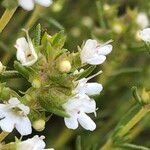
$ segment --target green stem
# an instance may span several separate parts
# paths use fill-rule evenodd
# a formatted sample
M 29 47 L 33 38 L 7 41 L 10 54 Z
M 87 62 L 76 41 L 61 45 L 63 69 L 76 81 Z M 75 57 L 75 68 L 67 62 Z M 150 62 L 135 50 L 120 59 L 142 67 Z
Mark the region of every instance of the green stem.
M 118 134 L 119 137 L 123 137 L 124 135 L 128 133 L 128 131 L 134 127 L 145 115 L 149 112 L 149 110 L 143 107 L 143 109 L 142 107 L 138 113 L 137 111 L 137 113 L 126 125 Z
M 103 28 L 106 28 L 106 25 L 104 20 L 103 9 L 103 5 L 101 1 L 102 0 L 97 0 L 96 3 L 97 10 L 98 16 L 99 25 Z
M 24 28 L 28 30 L 29 29 L 34 25 L 39 18 L 39 17 L 41 13 L 39 12 L 42 12 L 43 8 L 44 7 L 42 7 L 38 5 L 37 5 L 34 11 L 29 20 L 25 26 Z
M 0 20 L 0 33 L 1 33 L 8 23 L 12 17 L 15 12 L 17 8 L 16 6 L 15 8 L 11 9 L 6 9 Z
M 9 133 L 7 132 L 2 132 L 0 135 L 0 142 L 1 142 L 7 137 Z
M 150 110 L 145 107 L 147 106 L 143 107 L 134 115 L 134 117 L 123 127 L 125 128 L 122 128 L 118 134 L 118 135 L 120 138 L 126 135 L 130 130 L 131 129 L 146 115 Z M 106 143 L 101 149 L 102 150 L 111 150 L 113 146 L 113 140 L 110 138 Z

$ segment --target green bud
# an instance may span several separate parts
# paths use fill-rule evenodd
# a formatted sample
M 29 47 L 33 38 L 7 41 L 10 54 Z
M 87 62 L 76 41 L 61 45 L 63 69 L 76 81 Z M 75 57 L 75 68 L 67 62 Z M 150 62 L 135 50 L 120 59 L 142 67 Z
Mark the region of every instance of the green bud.
M 59 63 L 59 67 L 58 67 L 60 72 L 65 73 L 66 73 L 70 72 L 71 68 L 71 65 L 70 61 L 66 60 L 64 60 Z
M 143 89 L 141 97 L 142 97 L 142 102 L 145 104 L 150 104 L 150 91 L 145 91 L 147 90 Z
M 41 119 L 34 121 L 33 124 L 33 128 L 38 131 L 43 131 L 45 127 L 45 120 Z
M 41 86 L 41 81 L 39 79 L 35 78 L 34 80 L 33 78 L 32 85 L 34 88 L 40 88 Z

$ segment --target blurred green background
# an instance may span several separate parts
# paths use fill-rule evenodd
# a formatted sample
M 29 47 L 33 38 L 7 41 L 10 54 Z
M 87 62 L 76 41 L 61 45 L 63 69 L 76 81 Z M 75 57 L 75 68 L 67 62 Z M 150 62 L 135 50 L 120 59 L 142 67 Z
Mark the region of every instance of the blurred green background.
M 97 118 L 93 118 L 96 122 L 97 128 L 94 132 L 90 132 L 80 129 L 74 131 L 66 128 L 62 118 L 53 115 L 46 126 L 46 129 L 41 133 L 34 132 L 33 134 L 45 135 L 46 139 L 47 147 L 53 147 L 57 150 L 74 150 L 75 148 L 77 136 L 81 135 L 82 147 L 83 150 L 98 150 L 107 140 L 112 131 L 119 121 L 135 103 L 135 99 L 134 101 L 131 90 L 132 86 L 137 86 L 140 94 L 143 88 L 150 89 L 150 54 L 142 41 L 138 37 L 137 32 L 142 29 L 136 20 L 139 13 L 144 12 L 150 20 L 150 0 L 55 0 L 53 5 L 48 8 L 37 7 L 34 11 L 30 12 L 25 11 L 19 7 L 13 17 L 5 29 L 0 35 L 0 59 L 4 65 L 7 65 L 9 69 L 13 68 L 13 62 L 16 58 L 14 45 L 17 38 L 23 35 L 22 28 L 31 28 L 30 33 L 32 32 L 34 27 L 39 23 L 41 24 L 44 30 L 48 31 L 49 34 L 53 34 L 63 29 L 67 35 L 67 39 L 65 47 L 71 51 L 77 51 L 77 45 L 81 46 L 85 40 L 91 38 L 96 39 L 101 42 L 105 42 L 111 39 L 113 40 L 113 52 L 107 57 L 107 61 L 99 67 L 103 70 L 103 74 L 95 80 L 103 84 L 104 88 L 101 94 L 95 98 L 97 102 L 98 111 L 97 112 Z M 142 145 L 150 148 L 150 119 L 146 116 L 133 130 L 131 141 L 135 144 Z M 15 79 L 13 80 L 9 80 L 7 84 L 14 89 L 25 91 L 30 85 L 26 80 L 20 79 Z M 1 5 L 0 10 L 1 16 L 5 9 Z M 10 136 L 9 136 L 8 140 L 15 138 Z

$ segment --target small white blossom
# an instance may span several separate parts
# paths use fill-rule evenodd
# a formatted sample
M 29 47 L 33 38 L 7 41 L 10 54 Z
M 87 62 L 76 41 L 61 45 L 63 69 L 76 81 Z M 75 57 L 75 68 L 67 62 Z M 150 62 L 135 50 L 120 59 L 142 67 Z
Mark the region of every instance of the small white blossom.
M 37 135 L 32 138 L 28 139 L 25 141 L 19 142 L 17 145 L 17 150 L 55 150 L 53 148 L 45 149 L 44 149 L 46 145 L 44 141 L 42 140 L 46 138 L 43 136 L 40 137 Z
M 0 125 L 1 129 L 5 132 L 12 132 L 15 127 L 21 135 L 26 135 L 31 134 L 32 130 L 31 125 L 31 123 L 27 116 L 28 115 L 30 110 L 29 107 L 26 106 L 20 103 L 20 102 L 16 97 L 15 99 L 14 97 L 10 99 L 7 104 L 0 104 Z
M 27 41 L 24 37 L 20 37 L 22 38 L 17 39 L 16 44 L 15 46 L 17 50 L 17 54 L 16 55 L 17 59 L 21 62 L 23 66 L 30 66 L 34 64 L 37 60 L 38 58 L 37 53 L 36 53 L 33 45 L 30 39 L 28 37 L 28 43 Z
M 88 63 L 86 64 L 96 65 L 101 64 L 106 60 L 106 56 L 104 55 L 108 55 L 112 50 L 112 45 L 108 44 L 108 43 L 101 45 L 95 40 L 94 40 L 88 39 L 90 40 L 87 40 L 82 50 L 81 49 L 81 54 L 80 56 L 82 63 Z
M 146 28 L 149 24 L 149 20 L 147 15 L 145 14 L 147 13 L 141 12 L 140 12 L 137 17 L 136 20 L 137 25 L 138 24 L 141 29 Z
M 139 32 L 139 35 L 142 40 L 146 42 L 150 42 L 150 28 L 147 28 L 143 29 L 143 30 Z
M 101 92 L 103 88 L 102 85 L 96 82 L 87 83 L 89 80 L 101 73 L 101 71 L 99 72 L 98 73 L 91 76 L 87 78 L 83 78 L 77 81 L 77 85 L 74 91 L 75 94 L 86 94 L 90 96 L 92 95 L 96 95 L 100 93 Z
M 51 5 L 53 1 L 51 0 L 18 0 L 19 5 L 24 9 L 28 11 L 35 9 L 34 8 L 35 3 L 36 3 L 45 7 L 49 7 Z
M 70 116 L 69 118 L 64 118 L 65 124 L 68 128 L 73 129 L 79 128 L 78 127 L 78 122 L 79 122 L 81 126 L 87 130 L 94 131 L 96 127 L 96 124 L 94 122 L 86 113 L 95 113 L 96 115 L 96 102 L 92 99 L 90 99 L 87 95 L 83 94 L 79 95 L 77 95 L 66 102 L 63 106 L 63 107 Z

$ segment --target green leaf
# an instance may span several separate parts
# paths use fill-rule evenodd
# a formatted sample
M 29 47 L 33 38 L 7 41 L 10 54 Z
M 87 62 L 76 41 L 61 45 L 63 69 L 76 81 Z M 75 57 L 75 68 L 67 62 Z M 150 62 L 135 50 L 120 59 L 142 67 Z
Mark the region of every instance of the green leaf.
M 61 85 L 62 87 L 71 88 L 72 89 L 74 85 L 73 84 L 72 80 L 74 79 L 69 76 L 65 74 L 60 74 L 62 75 L 58 74 L 58 75 L 52 76 L 50 76 L 50 80 L 57 84 Z
M 131 150 L 150 150 L 150 148 L 145 147 L 143 146 L 137 145 L 126 143 L 121 143 L 123 144 L 119 145 L 121 147 L 128 150 L 130 149 Z
M 16 60 L 14 63 L 14 67 L 24 78 L 29 79 L 30 72 L 18 62 Z
M 85 78 L 91 74 L 94 70 L 96 67 L 97 66 L 91 66 L 85 70 L 81 73 L 76 76 L 77 81 L 78 80 L 84 78 Z
M 134 98 L 136 101 L 137 102 L 142 106 L 143 106 L 143 104 L 141 98 L 138 93 L 137 89 L 138 88 L 134 86 L 133 88 L 132 86 L 132 94 Z
M 66 39 L 66 37 L 64 33 L 64 30 L 60 31 L 60 32 L 55 34 L 55 35 L 52 36 L 51 41 L 52 46 L 56 48 L 60 49 L 64 46 Z
M 40 46 L 41 38 L 41 26 L 42 25 L 38 24 L 35 29 L 34 36 L 34 43 L 35 47 L 36 47 Z
M 117 135 L 120 131 L 121 129 L 122 131 L 122 129 L 135 115 L 141 108 L 141 105 L 137 104 L 135 105 L 123 116 L 118 124 L 113 132 L 112 137 L 114 139 L 118 138 Z
M 54 107 L 50 106 L 49 102 L 43 98 L 40 98 L 39 101 L 42 107 L 48 112 L 50 112 L 56 115 L 63 117 L 69 117 L 69 115 L 61 108 Z
M 76 150 L 82 150 L 81 141 L 81 136 L 77 136 L 76 141 Z

